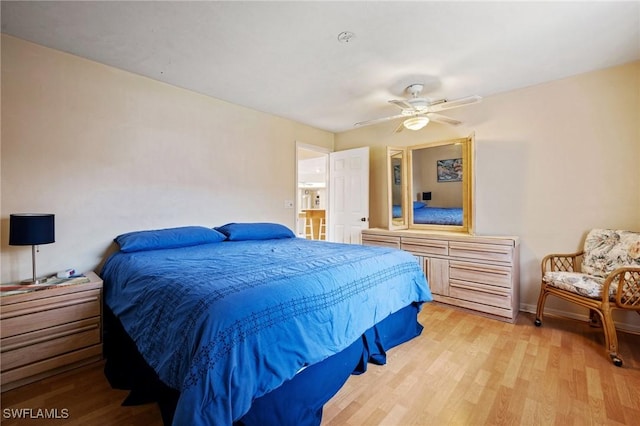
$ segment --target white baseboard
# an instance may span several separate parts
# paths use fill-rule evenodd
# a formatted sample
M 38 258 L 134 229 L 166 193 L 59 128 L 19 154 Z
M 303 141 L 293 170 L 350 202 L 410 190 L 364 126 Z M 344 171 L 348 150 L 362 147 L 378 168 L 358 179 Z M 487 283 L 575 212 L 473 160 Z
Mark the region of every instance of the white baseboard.
M 566 317 L 578 320 L 584 321 L 588 321 L 588 316 L 575 313 L 571 312 L 568 312 L 551 308 L 545 306 L 544 313 L 553 315 Z M 616 322 L 616 329 L 623 332 L 627 332 L 636 334 L 640 334 L 640 326 L 635 324 L 626 323 L 620 322 Z M 522 304 L 520 306 L 520 311 L 525 312 L 536 314 L 537 305 Z

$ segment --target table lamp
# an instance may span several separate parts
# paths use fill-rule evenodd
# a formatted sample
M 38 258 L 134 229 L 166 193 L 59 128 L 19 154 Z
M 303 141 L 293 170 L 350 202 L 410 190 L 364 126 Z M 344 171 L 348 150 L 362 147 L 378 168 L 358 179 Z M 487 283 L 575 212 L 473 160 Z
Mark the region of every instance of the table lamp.
M 19 214 L 10 214 L 10 221 L 9 245 L 32 245 L 32 280 L 24 280 L 20 284 L 40 284 L 45 282 L 47 278 L 37 278 L 36 271 L 36 251 L 38 245 L 47 244 L 55 242 L 55 237 L 54 214 L 30 213 L 23 213 Z

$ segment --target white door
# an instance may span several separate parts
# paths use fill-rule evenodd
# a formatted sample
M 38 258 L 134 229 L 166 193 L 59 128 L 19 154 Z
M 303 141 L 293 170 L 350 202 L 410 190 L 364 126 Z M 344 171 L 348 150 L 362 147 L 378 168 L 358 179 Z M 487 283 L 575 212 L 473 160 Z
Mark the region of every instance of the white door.
M 330 185 L 329 189 L 328 240 L 335 242 L 361 244 L 361 229 L 368 229 L 369 221 L 369 147 L 354 149 L 330 153 L 329 160 L 330 165 L 329 174 Z

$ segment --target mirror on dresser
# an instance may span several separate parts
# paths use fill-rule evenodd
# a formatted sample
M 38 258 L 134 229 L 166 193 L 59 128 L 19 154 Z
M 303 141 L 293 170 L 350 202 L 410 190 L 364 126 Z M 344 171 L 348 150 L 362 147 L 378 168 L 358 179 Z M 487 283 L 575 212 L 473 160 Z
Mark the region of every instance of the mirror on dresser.
M 388 229 L 420 229 L 472 233 L 473 225 L 473 168 L 474 164 L 473 147 L 473 136 L 467 138 L 463 138 L 418 145 L 402 148 L 388 147 L 388 188 L 389 218 Z
M 389 192 L 388 190 L 389 224 L 389 230 L 400 229 L 406 229 L 408 224 L 407 199 L 407 187 L 406 183 L 407 171 L 406 150 L 402 148 L 387 147 L 388 171 Z

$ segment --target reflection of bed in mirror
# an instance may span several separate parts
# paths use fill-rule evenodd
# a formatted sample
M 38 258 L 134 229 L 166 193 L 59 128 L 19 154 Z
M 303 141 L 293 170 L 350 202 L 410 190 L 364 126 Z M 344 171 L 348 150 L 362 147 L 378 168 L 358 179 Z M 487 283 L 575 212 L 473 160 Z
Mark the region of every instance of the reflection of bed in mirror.
M 462 208 L 447 208 L 431 207 L 422 202 L 413 202 L 413 223 L 418 224 L 449 225 L 462 225 L 463 221 L 463 215 Z M 402 210 L 400 205 L 393 205 L 393 218 L 402 217 Z
M 463 225 L 463 219 L 462 208 L 443 208 L 424 206 L 422 207 L 413 209 L 413 223 L 418 224 L 449 225 Z

